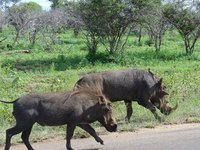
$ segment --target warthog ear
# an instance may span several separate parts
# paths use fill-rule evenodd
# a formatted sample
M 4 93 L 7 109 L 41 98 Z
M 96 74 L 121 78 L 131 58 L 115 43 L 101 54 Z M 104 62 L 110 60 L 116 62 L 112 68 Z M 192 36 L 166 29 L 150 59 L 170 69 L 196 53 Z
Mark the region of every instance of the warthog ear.
M 161 87 L 163 80 L 163 78 L 159 78 L 161 79 L 158 81 L 158 83 Z
M 160 88 L 162 85 L 163 78 L 160 78 L 160 79 L 155 85 Z
M 150 68 L 148 68 L 148 72 L 153 76 L 154 76 L 154 73 L 150 71 Z
M 101 95 L 100 97 L 99 95 L 99 101 L 98 101 L 100 105 L 105 104 L 106 104 L 106 102 L 105 97 Z
M 99 96 L 99 103 L 101 106 L 102 109 L 106 114 L 110 109 L 107 104 L 106 101 L 105 97 L 103 96 Z

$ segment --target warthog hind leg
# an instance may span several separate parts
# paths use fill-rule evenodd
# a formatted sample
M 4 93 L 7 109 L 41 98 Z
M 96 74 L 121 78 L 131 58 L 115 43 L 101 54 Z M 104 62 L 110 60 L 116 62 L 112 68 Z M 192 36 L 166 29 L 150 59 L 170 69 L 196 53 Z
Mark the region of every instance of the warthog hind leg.
M 132 106 L 132 102 L 127 102 L 125 101 L 126 108 L 127 112 L 127 117 L 126 115 L 125 120 L 128 120 L 126 121 L 130 122 L 130 118 L 132 115 L 133 111 Z
M 22 129 L 17 126 L 14 127 L 6 130 L 6 141 L 5 150 L 9 150 L 10 149 L 10 145 L 12 144 L 10 144 L 12 136 L 18 134 L 24 130 Z

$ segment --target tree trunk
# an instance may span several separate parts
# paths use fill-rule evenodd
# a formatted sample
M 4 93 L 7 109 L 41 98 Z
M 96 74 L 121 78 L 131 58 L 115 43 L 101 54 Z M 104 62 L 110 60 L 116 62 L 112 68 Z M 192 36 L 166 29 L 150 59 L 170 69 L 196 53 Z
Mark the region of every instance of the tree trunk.
M 156 35 L 155 34 L 154 41 L 155 43 L 154 44 L 156 52 L 159 52 L 160 50 L 161 43 L 160 38 Z
M 98 41 L 95 36 L 88 36 L 92 39 L 87 38 L 87 46 L 89 50 L 89 54 L 91 58 L 92 57 L 95 56 L 97 51 Z
M 185 36 L 187 37 L 184 37 L 184 42 L 185 46 L 186 54 L 191 55 L 190 42 L 189 37 Z
M 15 31 L 17 32 L 16 35 L 16 36 L 12 45 L 13 46 L 14 46 L 18 39 L 19 35 L 19 30 Z
M 33 35 L 29 35 L 31 36 L 30 39 L 31 45 L 34 46 L 36 41 L 36 37 L 37 31 L 35 29 L 32 34 Z
M 113 41 L 108 42 L 110 43 L 110 51 L 109 51 L 111 55 L 113 55 L 115 50 L 114 46 L 115 48 L 115 45 Z
M 138 38 L 138 43 L 141 44 L 142 32 L 142 27 L 140 25 Z

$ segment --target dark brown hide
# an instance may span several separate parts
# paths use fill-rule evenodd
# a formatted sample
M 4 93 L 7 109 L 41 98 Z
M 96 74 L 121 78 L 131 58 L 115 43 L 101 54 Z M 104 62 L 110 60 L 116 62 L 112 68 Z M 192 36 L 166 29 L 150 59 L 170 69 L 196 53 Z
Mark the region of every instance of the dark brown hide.
M 126 118 L 129 120 L 132 114 L 132 101 L 136 101 L 141 105 L 145 107 L 151 111 L 154 115 L 156 119 L 160 119 L 160 118 L 156 112 L 156 107 L 161 110 L 161 112 L 165 114 L 169 114 L 170 113 L 172 109 L 170 107 L 166 105 L 166 100 L 164 99 L 165 95 L 168 95 L 166 91 L 166 87 L 162 85 L 162 79 L 158 80 L 150 70 L 148 71 L 141 70 L 137 69 L 132 69 L 134 70 L 127 70 L 111 71 L 99 73 L 95 73 L 86 75 L 79 79 L 75 85 L 75 89 L 79 88 L 82 85 L 86 85 L 84 84 L 90 85 L 99 84 L 103 93 L 109 100 L 113 102 L 123 100 L 125 101 L 127 108 L 127 114 Z

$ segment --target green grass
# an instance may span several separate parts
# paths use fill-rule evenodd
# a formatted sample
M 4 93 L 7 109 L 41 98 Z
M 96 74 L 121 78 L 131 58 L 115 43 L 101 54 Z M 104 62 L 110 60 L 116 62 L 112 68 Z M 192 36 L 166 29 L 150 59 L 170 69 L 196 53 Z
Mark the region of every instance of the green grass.
M 169 101 L 169 105 L 174 106 L 177 100 L 179 103 L 179 108 L 169 116 L 164 116 L 159 112 L 162 118 L 162 122 L 161 123 L 154 119 L 152 113 L 148 110 L 140 106 L 135 102 L 133 102 L 133 115 L 129 124 L 124 119 L 126 114 L 124 102 L 119 102 L 113 103 L 114 114 L 119 125 L 119 131 L 133 131 L 138 128 L 143 127 L 151 128 L 161 124 L 172 124 L 190 122 L 200 122 L 200 65 L 200 43 L 197 43 L 195 53 L 191 56 L 185 55 L 183 43 L 179 35 L 170 36 L 170 34 L 166 34 L 160 53 L 155 53 L 154 47 L 150 47 L 145 44 L 146 37 L 143 38 L 141 45 L 136 44 L 137 39 L 133 36 L 129 38 L 126 47 L 126 53 L 121 57 L 110 58 L 102 46 L 99 47 L 97 56 L 94 62 L 90 62 L 87 58 L 87 49 L 81 36 L 74 38 L 71 31 L 67 31 L 66 33 L 60 35 L 61 43 L 50 47 L 52 51 L 48 52 L 44 51 L 46 45 L 42 45 L 42 41 L 39 41 L 36 46 L 30 48 L 28 43 L 23 39 L 19 41 L 19 45 L 16 45 L 12 50 L 2 49 L 0 56 L 0 95 L 1 99 L 11 101 L 29 92 L 50 92 L 71 90 L 81 75 L 88 73 L 105 71 L 106 70 L 115 70 L 131 68 L 151 69 L 158 77 L 163 77 L 164 82 L 168 89 L 170 95 L 168 97 Z M 59 127 L 41 127 L 36 124 L 31 135 L 31 141 L 36 141 L 57 136 L 65 138 L 65 126 Z M 12 105 L 0 104 L 0 134 L 4 136 L 0 138 L 0 144 L 4 144 L 5 138 L 5 130 L 10 127 L 14 126 L 15 122 L 12 116 Z M 99 133 L 104 133 L 106 130 L 97 123 L 92 124 Z M 75 137 L 89 136 L 79 128 L 76 132 Z M 29 54 L 23 53 L 17 53 L 17 50 L 23 50 L 25 49 L 29 49 L 33 52 Z M 14 138 L 14 143 L 21 141 L 20 136 Z

